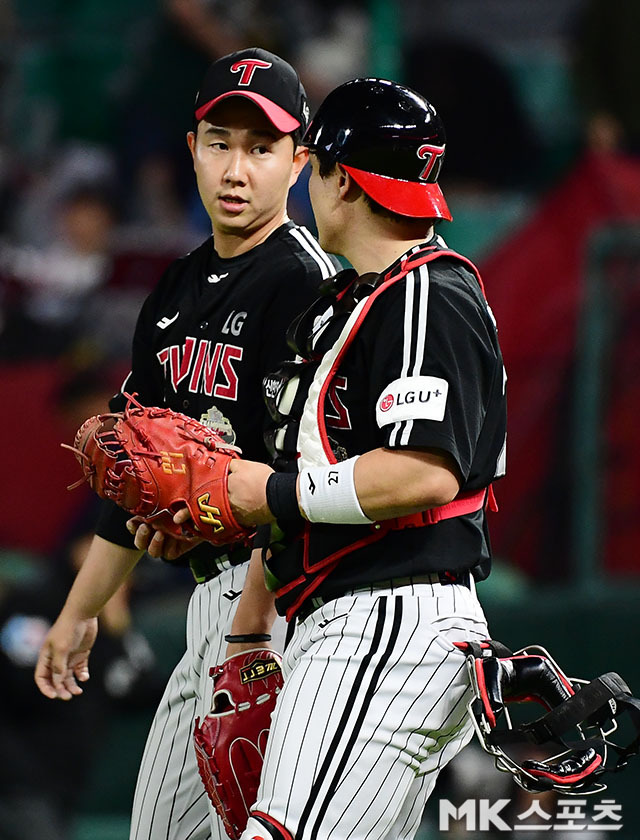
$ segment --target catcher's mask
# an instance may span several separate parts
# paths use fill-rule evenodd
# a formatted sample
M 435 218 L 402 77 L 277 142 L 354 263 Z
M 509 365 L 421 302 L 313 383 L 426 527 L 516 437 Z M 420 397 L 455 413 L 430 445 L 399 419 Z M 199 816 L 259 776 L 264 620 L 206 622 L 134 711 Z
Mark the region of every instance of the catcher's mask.
M 361 77 L 341 85 L 330 93 L 323 102 L 303 138 L 302 143 L 321 159 L 340 164 L 371 199 L 397 214 L 419 218 L 452 218 L 443 194 L 437 182 L 445 152 L 445 134 L 442 122 L 435 109 L 423 96 L 409 88 L 389 80 Z
M 591 681 L 567 677 L 543 647 L 529 646 L 513 653 L 497 641 L 489 640 L 481 643 L 469 642 L 455 643 L 466 654 L 473 695 L 468 705 L 470 716 L 483 749 L 495 757 L 496 768 L 510 773 L 521 787 L 530 792 L 559 791 L 567 795 L 587 795 L 607 789 L 601 780 L 603 773 L 622 770 L 640 747 L 640 701 L 633 697 L 625 681 L 616 672 L 609 672 Z M 507 708 L 509 704 L 524 704 L 531 701 L 542 704 L 548 711 L 542 717 L 517 725 Z M 625 747 L 614 743 L 608 738 L 618 727 L 617 719 L 624 711 L 628 712 L 635 735 Z

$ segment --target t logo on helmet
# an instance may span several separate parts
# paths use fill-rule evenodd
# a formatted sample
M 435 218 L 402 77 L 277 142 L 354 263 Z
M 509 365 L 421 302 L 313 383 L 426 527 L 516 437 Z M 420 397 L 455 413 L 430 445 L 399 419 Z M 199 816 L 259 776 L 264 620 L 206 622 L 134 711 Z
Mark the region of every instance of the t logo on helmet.
M 251 59 L 247 58 L 238 61 L 231 65 L 230 69 L 232 73 L 241 73 L 242 74 L 238 82 L 239 86 L 249 86 L 251 82 L 256 69 L 267 69 L 271 67 L 273 63 L 257 59 Z
M 425 144 L 419 147 L 417 151 L 417 156 L 421 159 L 425 159 L 426 163 L 422 171 L 419 176 L 419 180 L 429 181 L 429 177 L 433 170 L 437 162 L 440 162 L 445 152 L 445 146 L 441 147 Z M 432 180 L 434 182 L 437 178 L 437 172 Z

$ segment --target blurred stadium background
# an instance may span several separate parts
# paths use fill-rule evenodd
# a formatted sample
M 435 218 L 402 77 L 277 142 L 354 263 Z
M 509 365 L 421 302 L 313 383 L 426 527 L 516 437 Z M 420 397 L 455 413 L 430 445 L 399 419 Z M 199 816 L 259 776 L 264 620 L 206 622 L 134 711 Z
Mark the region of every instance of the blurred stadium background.
M 4 407 L 0 420 L 4 462 L 0 490 L 0 601 L 9 616 L 14 593 L 44 580 L 79 522 L 91 523 L 92 505 L 88 489 L 65 490 L 76 477 L 75 461 L 59 448 L 85 417 L 101 409 L 128 369 L 129 342 L 140 304 L 166 265 L 210 233 L 196 193 L 185 138 L 198 81 L 211 59 L 253 44 L 275 50 L 297 66 L 315 107 L 334 85 L 358 75 L 389 76 L 419 89 L 440 109 L 449 135 L 442 183 L 455 219 L 439 229 L 449 244 L 479 263 L 498 323 L 509 380 L 508 476 L 496 487 L 500 511 L 492 520 L 496 570 L 480 590 L 494 636 L 515 647 L 534 642 L 547 646 L 571 676 L 591 677 L 615 669 L 640 693 L 638 608 L 640 604 L 640 449 L 637 424 L 640 413 L 640 75 L 640 4 L 635 0 L 274 0 L 5 0 L 0 5 L 0 380 Z M 95 752 L 69 840 L 125 840 L 135 775 L 153 704 L 114 709 Z M 183 648 L 185 608 L 192 582 L 183 570 L 143 561 L 129 594 L 133 625 L 150 641 L 160 675 L 168 675 Z M 442 794 L 458 804 L 468 797 L 516 797 L 516 793 L 471 749 L 443 779 Z M 623 805 L 619 839 L 639 837 L 638 767 L 612 780 L 606 796 Z M 465 832 L 459 824 L 438 835 L 438 792 L 426 811 L 419 840 L 440 836 L 490 837 L 493 831 Z M 292 193 L 290 215 L 314 228 L 304 183 Z M 0 626 L 0 654 L 7 669 L 17 640 Z M 572 832 L 557 826 L 546 836 L 565 837 Z M 593 824 L 590 837 L 606 836 Z

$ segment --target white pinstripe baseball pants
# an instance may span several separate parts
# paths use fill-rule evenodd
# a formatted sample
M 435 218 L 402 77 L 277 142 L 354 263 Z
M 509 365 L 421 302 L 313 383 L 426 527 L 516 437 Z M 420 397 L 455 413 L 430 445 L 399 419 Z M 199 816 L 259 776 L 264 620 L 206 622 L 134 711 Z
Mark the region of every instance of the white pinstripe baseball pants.
M 284 657 L 285 684 L 276 707 L 255 811 L 268 815 L 298 840 L 408 840 L 414 836 L 439 772 L 469 741 L 473 731 L 465 709 L 470 693 L 464 655 L 451 642 L 488 637 L 487 624 L 474 592 L 461 585 L 424 584 L 354 593 L 327 603 L 299 624 Z M 251 819 L 241 840 L 264 835 L 264 829 Z
M 229 632 L 235 610 L 247 573 L 248 563 L 226 569 L 214 579 L 196 586 L 188 606 L 186 632 L 187 651 L 172 673 L 153 721 L 141 762 L 133 804 L 130 840 L 228 840 L 215 811 L 210 804 L 198 772 L 193 741 L 194 718 L 204 716 L 210 711 L 213 685 L 208 669 L 223 661 L 226 648 L 224 635 Z M 281 636 L 284 640 L 284 622 L 280 621 Z M 274 647 L 280 648 L 274 633 Z

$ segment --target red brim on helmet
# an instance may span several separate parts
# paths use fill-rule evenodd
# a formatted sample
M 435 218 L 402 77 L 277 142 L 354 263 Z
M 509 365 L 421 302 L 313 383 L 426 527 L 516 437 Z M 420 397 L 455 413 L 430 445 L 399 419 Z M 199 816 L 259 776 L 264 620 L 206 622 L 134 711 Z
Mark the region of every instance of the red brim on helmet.
M 437 183 L 421 183 L 403 180 L 364 171 L 345 164 L 341 165 L 370 198 L 387 209 L 400 215 L 418 218 L 439 218 L 451 221 L 452 217 L 442 192 Z
M 300 122 L 279 106 L 270 100 L 260 94 L 250 91 L 235 90 L 224 93 L 207 102 L 195 111 L 195 116 L 197 120 L 203 119 L 208 112 L 219 102 L 231 96 L 242 96 L 252 101 L 262 110 L 273 125 L 280 131 L 284 133 L 291 133 L 300 127 Z

